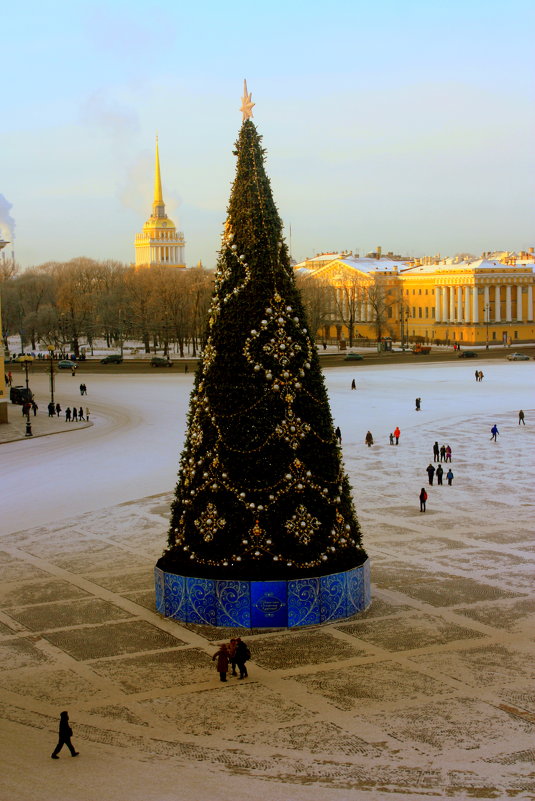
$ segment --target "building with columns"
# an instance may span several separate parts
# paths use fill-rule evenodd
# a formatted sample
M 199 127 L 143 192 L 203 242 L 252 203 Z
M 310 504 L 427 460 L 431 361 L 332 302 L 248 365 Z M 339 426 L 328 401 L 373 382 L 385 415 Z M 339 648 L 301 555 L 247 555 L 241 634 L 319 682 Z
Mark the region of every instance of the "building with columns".
M 310 281 L 324 288 L 326 294 L 324 318 L 317 335 L 326 340 L 349 338 L 349 326 L 353 327 L 351 339 L 360 337 L 375 339 L 379 336 L 391 336 L 394 340 L 471 344 L 502 343 L 511 344 L 535 341 L 533 294 L 535 265 L 533 253 L 508 254 L 500 261 L 486 257 L 475 260 L 424 260 L 413 263 L 382 257 L 379 250 L 376 259 L 355 257 L 350 254 L 324 254 L 296 265 L 296 274 L 303 287 Z
M 156 138 L 154 193 L 151 216 L 144 224 L 142 233 L 135 234 L 135 268 L 148 268 L 158 266 L 185 268 L 185 243 L 183 233 L 177 230 L 175 224 L 166 214 L 161 182 L 158 140 Z

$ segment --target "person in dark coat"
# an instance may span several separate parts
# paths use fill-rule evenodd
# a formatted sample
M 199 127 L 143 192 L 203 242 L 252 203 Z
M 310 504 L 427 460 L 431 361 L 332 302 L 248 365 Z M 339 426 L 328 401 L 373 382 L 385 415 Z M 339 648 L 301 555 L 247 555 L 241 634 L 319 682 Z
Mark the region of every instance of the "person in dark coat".
M 72 422 L 77 421 L 77 417 L 78 413 L 77 411 L 77 407 L 73 407 L 72 412 Z
M 394 437 L 393 433 L 390 433 L 389 435 L 389 439 L 390 445 L 394 445 Z
M 342 440 L 341 431 L 339 427 L 337 426 L 335 430 L 335 436 L 338 442 L 341 444 Z
M 72 757 L 77 757 L 80 753 L 76 751 L 71 742 L 71 737 L 73 733 L 69 723 L 68 711 L 63 711 L 60 716 L 59 729 L 59 736 L 58 743 L 51 756 L 54 759 L 59 759 L 58 754 L 64 745 L 66 745 L 70 751 Z
M 248 674 L 245 663 L 250 657 L 250 653 L 249 649 L 245 643 L 238 637 L 236 641 L 236 650 L 235 654 L 236 664 L 240 672 L 240 679 L 246 678 Z
M 415 399 L 415 409 L 416 411 L 420 411 L 421 409 L 421 397 L 420 399 L 419 397 Z
M 51 401 L 48 405 L 48 415 L 49 417 L 53 417 L 55 414 L 55 407 L 53 403 Z
M 217 652 L 213 655 L 212 660 L 213 661 L 217 659 L 216 668 L 220 675 L 220 681 L 225 682 L 227 681 L 227 674 L 229 662 L 229 656 L 226 644 L 222 644 Z
M 425 512 L 426 510 L 426 501 L 428 496 L 426 491 L 425 488 L 421 488 L 421 491 L 419 496 L 420 506 L 420 512 Z
M 477 383 L 479 380 L 479 372 L 477 369 L 475 372 L 475 379 Z
M 37 403 L 33 399 L 31 404 L 34 416 L 35 417 L 37 413 L 38 407 Z
M 443 472 L 444 472 L 442 467 L 439 463 L 439 465 L 436 469 L 437 484 L 442 486 L 443 482 Z
M 373 437 L 373 436 L 370 431 L 368 431 L 365 438 L 365 442 L 369 448 L 370 446 L 374 444 Z
M 447 473 L 446 476 L 448 483 L 449 487 L 450 486 L 452 485 L 452 481 L 454 477 L 454 475 L 451 469 L 452 468 L 450 468 Z
M 69 407 L 67 407 L 65 411 L 65 416 L 66 422 L 70 422 L 71 420 L 71 408 Z
M 435 468 L 433 464 L 430 463 L 426 470 L 428 474 L 429 485 L 433 485 L 433 481 L 435 472 Z
M 494 425 L 491 429 L 491 435 L 492 433 L 491 440 L 497 441 L 497 436 L 499 433 L 499 431 L 496 424 L 494 424 Z
M 520 426 L 521 422 L 524 426 L 525 424 L 525 419 L 524 411 L 522 410 L 520 410 L 518 414 L 518 423 Z
M 445 460 L 446 456 L 446 447 L 444 444 L 440 449 L 440 460 L 441 462 Z
M 433 446 L 433 454 L 434 462 L 438 462 L 439 460 L 439 454 L 440 450 L 439 448 L 438 441 L 435 441 L 434 445 Z
M 354 378 L 351 383 L 351 390 L 356 390 L 356 382 Z
M 79 421 L 84 420 L 84 411 L 82 406 L 80 408 L 79 406 L 78 416 Z
M 60 405 L 58 401 L 55 408 L 56 412 L 56 413 L 59 418 L 60 415 L 62 410 Z

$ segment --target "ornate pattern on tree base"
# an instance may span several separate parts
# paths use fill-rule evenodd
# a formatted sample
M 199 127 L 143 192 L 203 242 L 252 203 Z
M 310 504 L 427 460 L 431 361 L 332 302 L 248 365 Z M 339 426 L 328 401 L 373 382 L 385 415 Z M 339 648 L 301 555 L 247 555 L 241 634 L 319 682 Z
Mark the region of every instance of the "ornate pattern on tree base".
M 204 624 L 219 627 L 262 628 L 289 628 L 321 624 L 349 617 L 366 609 L 371 604 L 370 575 L 370 563 L 368 559 L 364 564 L 345 572 L 319 577 L 290 580 L 262 581 L 215 580 L 180 576 L 155 568 L 156 603 L 157 611 L 164 616 L 186 623 Z

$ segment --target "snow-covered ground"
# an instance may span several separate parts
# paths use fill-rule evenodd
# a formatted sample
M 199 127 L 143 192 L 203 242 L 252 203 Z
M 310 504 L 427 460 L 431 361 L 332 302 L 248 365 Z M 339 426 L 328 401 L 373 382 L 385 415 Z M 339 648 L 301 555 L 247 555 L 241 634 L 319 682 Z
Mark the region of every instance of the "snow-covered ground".
M 335 424 L 342 429 L 343 450 L 366 546 L 372 560 L 373 604 L 369 611 L 352 621 L 310 630 L 248 635 L 253 657 L 248 682 L 219 683 L 210 658 L 223 634 L 207 627 L 185 627 L 155 614 L 151 569 L 163 546 L 192 380 L 190 375 L 111 376 L 84 374 L 94 427 L 0 445 L 0 484 L 3 500 L 0 521 L 0 801 L 48 801 L 60 795 L 67 801 L 185 801 L 194 798 L 285 801 L 413 798 L 533 798 L 532 769 L 534 720 L 532 623 L 535 601 L 533 593 L 532 484 L 535 425 L 533 364 L 477 360 L 466 362 L 370 367 L 364 364 L 325 371 Z M 418 500 L 435 440 L 453 447 L 453 486 L 430 487 L 427 514 L 419 513 Z M 59 711 L 69 709 L 80 759 L 50 760 Z M 56 393 L 63 407 L 79 401 L 79 380 L 60 374 Z M 46 405 L 46 375 L 31 379 L 41 407 Z M 391 447 L 388 436 L 399 425 L 400 445 Z M 371 429 L 376 445 L 367 449 L 363 437 Z M 489 439 L 493 423 L 501 430 L 496 444 Z M 518 426 L 518 409 L 525 410 L 527 426 Z M 473 379 L 476 366 L 486 374 L 481 384 Z M 414 398 L 422 397 L 422 411 L 415 412 Z

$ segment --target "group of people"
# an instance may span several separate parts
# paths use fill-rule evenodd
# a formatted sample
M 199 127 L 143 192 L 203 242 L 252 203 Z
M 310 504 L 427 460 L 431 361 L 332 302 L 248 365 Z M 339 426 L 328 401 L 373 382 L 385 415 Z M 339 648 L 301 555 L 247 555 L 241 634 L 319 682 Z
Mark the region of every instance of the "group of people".
M 87 395 L 87 388 L 85 383 L 81 383 L 79 388 L 80 390 L 80 396 Z
M 224 643 L 220 645 L 218 651 L 212 656 L 212 661 L 217 660 L 216 665 L 216 669 L 219 673 L 221 681 L 226 683 L 230 665 L 232 676 L 237 677 L 236 667 L 239 671 L 238 679 L 245 679 L 248 675 L 246 664 L 251 656 L 248 646 L 239 637 L 231 639 L 229 643 Z
M 475 373 L 475 378 L 476 382 L 480 382 L 483 380 L 484 376 L 483 372 L 480 370 L 476 370 Z
M 426 469 L 428 475 L 428 479 L 429 485 L 433 485 L 434 478 L 436 474 L 436 476 L 438 485 L 443 485 L 443 480 L 444 470 L 441 464 L 436 468 L 431 462 Z M 452 481 L 454 477 L 451 466 L 446 474 L 446 478 L 450 487 L 452 485 Z
M 439 447 L 438 441 L 435 441 L 433 448 L 433 462 L 451 462 L 452 451 L 450 445 L 443 445 Z

